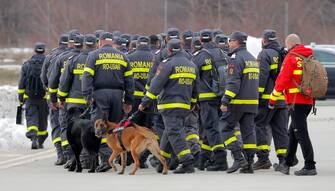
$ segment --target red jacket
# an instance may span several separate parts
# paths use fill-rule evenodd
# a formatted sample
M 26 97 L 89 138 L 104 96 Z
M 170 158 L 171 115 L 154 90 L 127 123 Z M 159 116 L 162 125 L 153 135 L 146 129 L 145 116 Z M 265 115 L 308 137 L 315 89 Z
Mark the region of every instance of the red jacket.
M 286 104 L 313 104 L 314 102 L 313 98 L 309 98 L 299 93 L 299 90 L 296 85 L 293 81 L 293 78 L 299 85 L 301 82 L 301 78 L 303 67 L 302 68 L 303 60 L 299 57 L 292 54 L 288 54 L 285 58 L 280 72 L 278 77 L 275 83 L 274 89 L 270 97 L 270 102 L 274 103 L 277 97 L 283 94 L 285 95 Z M 288 52 L 295 52 L 304 56 L 307 57 L 313 54 L 313 49 L 307 48 L 303 45 L 297 45 L 292 49 Z

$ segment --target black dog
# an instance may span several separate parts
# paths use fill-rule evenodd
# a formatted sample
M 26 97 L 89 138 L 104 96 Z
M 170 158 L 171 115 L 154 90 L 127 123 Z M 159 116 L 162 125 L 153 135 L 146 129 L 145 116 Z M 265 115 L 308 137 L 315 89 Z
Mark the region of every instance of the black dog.
M 98 163 L 97 157 L 101 141 L 101 138 L 97 138 L 95 135 L 94 123 L 92 120 L 84 119 L 79 118 L 81 111 L 79 110 L 69 110 L 69 116 L 73 116 L 69 120 L 68 124 L 67 137 L 68 140 L 74 153 L 75 157 L 71 162 L 71 164 L 68 170 L 71 171 L 82 172 L 82 168 L 80 160 L 80 155 L 82 150 L 85 149 L 89 155 L 90 161 L 90 167 L 88 172 L 91 173 L 95 172 L 97 165 L 97 161 Z

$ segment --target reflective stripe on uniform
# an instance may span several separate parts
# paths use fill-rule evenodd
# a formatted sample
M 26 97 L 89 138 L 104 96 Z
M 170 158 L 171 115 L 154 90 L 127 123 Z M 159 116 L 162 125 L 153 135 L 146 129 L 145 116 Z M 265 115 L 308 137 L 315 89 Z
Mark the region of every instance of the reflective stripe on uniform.
M 212 65 L 204 65 L 206 66 L 202 66 L 201 69 L 201 70 L 205 71 L 210 70 L 212 69 Z
M 46 130 L 44 131 L 38 131 L 37 134 L 41 136 L 46 135 L 47 135 L 48 132 Z
M 95 64 L 97 65 L 104 64 L 117 64 L 121 65 L 125 67 L 127 67 L 128 64 L 126 64 L 128 63 L 122 60 L 112 59 L 100 59 L 102 60 L 97 60 Z
M 66 97 L 68 94 L 68 92 L 64 92 L 58 89 L 57 95 L 58 94 L 59 96 Z
M 65 101 L 67 103 L 72 103 L 83 104 L 87 104 L 87 103 L 85 99 L 77 98 L 66 98 Z
M 201 149 L 209 151 L 212 151 L 212 147 L 203 143 L 204 142 L 200 140 L 199 143 L 201 145 Z
M 286 154 L 287 153 L 287 149 L 277 149 L 276 151 L 277 155 L 282 154 Z
M 69 145 L 69 144 L 68 140 L 64 140 L 66 141 L 62 141 L 61 144 L 62 147 Z
M 243 74 L 248 73 L 253 73 L 251 72 L 258 73 L 259 73 L 260 69 L 259 71 L 259 68 L 244 68 L 243 70 Z
M 164 152 L 166 151 L 160 150 L 160 154 L 164 157 L 167 158 L 171 158 L 171 154 Z
M 148 91 L 147 91 L 145 95 L 151 99 L 157 99 L 158 96 L 155 95 Z
M 290 90 L 289 88 L 289 93 L 299 93 L 300 92 L 298 88 L 291 88 Z
M 258 90 L 261 94 L 262 93 L 265 91 L 265 88 L 261 87 L 259 87 Z
M 124 77 L 130 76 L 133 75 L 133 71 L 131 69 L 130 71 L 124 72 Z
M 147 83 L 145 86 L 146 91 L 147 90 L 151 89 L 150 88 L 150 87 Z
M 144 73 L 148 73 L 150 69 L 151 68 L 132 68 L 133 73 L 134 72 L 136 72 L 141 73 L 139 72 Z
M 34 125 L 32 126 L 27 127 L 27 131 L 29 132 L 33 130 L 37 131 L 38 133 L 38 127 Z
M 189 104 L 181 103 L 169 103 L 167 104 L 158 104 L 157 107 L 159 110 L 162 109 L 178 108 L 189 109 L 190 109 L 191 106 Z
M 200 99 L 203 98 L 213 98 L 218 96 L 214 93 L 199 93 L 199 97 Z
M 191 101 L 192 103 L 196 103 L 197 101 L 197 99 L 196 98 L 192 98 Z
M 192 73 L 175 73 L 177 74 L 173 74 L 169 76 L 169 79 L 184 78 L 189 78 L 196 79 L 196 75 Z
M 258 149 L 261 150 L 270 150 L 270 145 L 261 145 L 257 146 Z
M 21 94 L 25 93 L 25 89 L 18 89 L 18 93 Z
M 190 149 L 186 149 L 182 151 L 177 154 L 178 159 L 179 158 L 187 154 L 191 154 L 191 153 Z
M 278 96 L 282 95 L 282 93 L 277 91 L 274 89 L 272 93 L 276 96 Z
M 257 145 L 255 144 L 243 144 L 243 149 L 257 149 Z
M 95 72 L 93 69 L 86 67 L 84 68 L 84 72 L 87 72 L 93 76 L 94 76 Z
M 216 145 L 212 147 L 212 151 L 213 151 L 218 148 L 224 148 L 225 147 L 224 144 L 219 144 L 217 145 Z
M 57 93 L 58 89 L 47 88 L 49 89 L 47 90 L 51 93 Z
M 73 74 L 82 75 L 84 72 L 84 70 L 80 69 L 74 69 L 73 72 Z
M 58 142 L 61 142 L 61 137 L 58 137 L 56 138 L 52 141 L 53 143 L 54 144 Z
M 283 95 L 279 96 L 273 96 L 271 97 L 271 95 L 273 94 L 263 94 L 261 98 L 264 99 L 270 99 L 270 97 L 272 101 L 273 100 L 285 100 L 285 97 Z
M 300 70 L 294 70 L 293 73 L 293 75 L 302 75 L 302 72 L 304 71 Z
M 144 92 L 140 91 L 134 91 L 134 96 L 138 96 L 143 97 L 144 96 Z
M 271 64 L 270 66 L 270 70 L 273 70 L 278 68 L 278 64 Z
M 239 131 L 237 131 L 235 132 L 234 133 L 235 136 L 240 136 L 241 134 L 241 132 Z
M 235 99 L 231 100 L 230 104 L 242 104 L 257 105 L 259 102 L 258 98 L 257 100 L 255 100 L 240 99 L 239 99 Z
M 107 138 L 102 138 L 101 140 L 101 144 L 107 143 Z
M 229 90 L 226 90 L 225 93 L 225 95 L 227 95 L 233 98 L 237 95 L 233 92 Z
M 225 141 L 224 140 L 224 145 L 228 146 L 228 144 L 229 146 L 232 142 L 237 141 L 237 137 L 236 136 L 232 136 L 234 137 L 231 137 Z
M 194 139 L 195 139 L 199 140 L 199 136 L 196 134 L 191 134 L 187 136 L 186 135 L 186 139 L 185 137 L 186 141 L 188 141 Z

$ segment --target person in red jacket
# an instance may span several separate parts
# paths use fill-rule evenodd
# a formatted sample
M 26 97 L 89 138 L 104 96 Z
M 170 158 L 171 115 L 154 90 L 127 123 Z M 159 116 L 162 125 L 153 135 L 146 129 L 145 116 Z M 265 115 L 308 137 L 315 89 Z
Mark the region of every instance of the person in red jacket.
M 289 52 L 284 61 L 273 91 L 270 97 L 269 104 L 269 109 L 273 108 L 274 104 L 279 96 L 285 95 L 286 104 L 290 106 L 291 123 L 289 129 L 289 144 L 287 154 L 284 162 L 278 165 L 275 170 L 285 174 L 289 174 L 290 167 L 293 166 L 295 154 L 296 154 L 298 144 L 300 144 L 305 162 L 304 167 L 300 170 L 293 173 L 298 176 L 309 175 L 317 175 L 315 165 L 313 147 L 308 133 L 307 122 L 307 117 L 311 110 L 314 103 L 314 99 L 301 94 L 298 87 L 301 82 L 304 61 L 298 56 L 291 53 L 297 53 L 306 57 L 307 57 L 313 54 L 312 49 L 306 47 L 302 44 L 299 36 L 295 34 L 289 34 L 286 39 L 286 46 Z

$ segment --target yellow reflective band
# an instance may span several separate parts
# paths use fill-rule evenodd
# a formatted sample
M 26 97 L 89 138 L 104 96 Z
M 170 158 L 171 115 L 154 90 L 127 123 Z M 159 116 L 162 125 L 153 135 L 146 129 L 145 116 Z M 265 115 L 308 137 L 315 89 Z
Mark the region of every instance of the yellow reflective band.
M 212 151 L 212 147 L 208 145 L 201 143 L 201 147 L 203 150 Z
M 196 98 L 192 98 L 191 101 L 192 103 L 196 103 L 197 101 L 197 99 Z
M 199 140 L 199 136 L 196 134 L 191 134 L 187 136 L 186 135 L 186 139 L 185 137 L 186 141 L 188 141 L 194 139 L 195 139 Z
M 69 144 L 68 140 L 64 140 L 66 141 L 62 141 L 61 144 L 62 147 L 69 145 Z
M 177 154 L 178 159 L 179 158 L 187 154 L 191 154 L 191 153 L 190 149 L 186 149 Z
M 243 70 L 243 74 L 248 73 L 253 73 L 251 72 L 258 73 L 259 73 L 259 68 L 246 68 Z
M 261 145 L 257 146 L 257 149 L 262 150 L 270 150 L 270 145 Z
M 61 73 L 65 72 L 64 71 L 64 68 L 61 68 Z
M 66 97 L 68 94 L 68 92 L 63 92 L 58 89 L 57 95 L 58 94 L 59 96 Z
M 28 99 L 30 97 L 26 94 L 24 94 L 23 98 L 26 99 Z
M 294 70 L 293 73 L 295 75 L 302 75 L 302 72 L 304 71 L 300 70 Z
M 158 110 L 164 109 L 177 108 L 190 109 L 191 106 L 189 104 L 181 103 L 170 103 L 166 104 L 158 104 L 157 106 Z
M 257 149 L 257 145 L 255 144 L 243 144 L 243 149 Z
M 290 90 L 289 88 L 289 93 L 299 93 L 300 92 L 298 88 L 291 88 Z
M 38 132 L 38 127 L 33 125 L 34 126 L 31 126 L 27 127 L 27 131 L 29 132 L 33 130 Z
M 176 73 L 178 74 L 173 74 L 169 76 L 169 79 L 184 78 L 189 78 L 196 79 L 196 75 L 192 73 Z
M 235 99 L 231 100 L 230 104 L 242 104 L 253 105 L 257 105 L 259 102 L 259 100 L 253 100 L 239 99 Z
M 171 158 L 171 154 L 164 152 L 166 151 L 160 150 L 160 154 L 164 157 L 167 158 Z
M 281 96 L 282 94 L 282 93 L 277 91 L 274 89 L 272 93 L 276 96 Z
M 213 98 L 218 96 L 214 93 L 200 93 L 199 96 L 200 100 L 202 98 Z
M 18 93 L 21 94 L 25 93 L 25 89 L 18 89 Z
M 286 154 L 287 153 L 287 149 L 277 149 L 276 151 L 277 155 L 282 154 Z
M 135 74 L 135 72 L 140 73 L 148 73 L 150 70 L 150 68 L 132 68 L 132 70 Z
M 73 74 L 80 75 L 82 75 L 84 72 L 84 70 L 80 69 L 74 69 L 73 72 Z
M 58 89 L 47 88 L 49 89 L 47 90 L 51 93 L 57 93 Z
M 259 87 L 258 90 L 261 94 L 262 93 L 265 91 L 265 88 L 261 87 Z
M 101 60 L 97 60 L 95 64 L 97 65 L 104 64 L 110 64 L 108 63 L 113 64 L 117 64 L 121 65 L 125 67 L 127 67 L 128 64 L 126 64 L 128 63 L 122 60 L 112 59 L 103 59 Z
M 150 87 L 147 83 L 145 86 L 146 91 L 147 90 L 151 89 L 150 88 Z
M 227 95 L 233 98 L 237 95 L 233 92 L 229 90 L 226 90 L 225 93 L 225 95 Z
M 225 141 L 224 144 L 225 145 L 227 146 L 231 144 L 232 142 L 237 141 L 237 137 L 235 136 L 234 136 L 230 138 Z
M 102 138 L 101 140 L 101 144 L 107 143 L 107 138 Z
M 155 135 L 155 139 L 158 140 L 160 139 L 158 135 Z
M 48 100 L 50 100 L 50 95 L 46 95 L 45 98 Z
M 144 96 L 144 92 L 140 91 L 134 91 L 134 96 L 136 96 L 143 97 Z
M 131 71 L 124 72 L 124 77 L 130 76 L 133 75 L 133 71 L 129 70 Z
M 285 97 L 283 95 L 279 96 L 274 96 L 271 94 L 272 95 L 268 94 L 263 94 L 261 98 L 263 99 L 267 99 L 276 100 L 274 101 L 279 100 L 285 100 Z
M 84 68 L 84 72 L 88 72 L 90 75 L 94 76 L 95 72 L 93 69 L 86 67 Z
M 155 95 L 148 91 L 147 91 L 145 95 L 151 99 L 157 99 L 158 96 Z
M 85 99 L 77 98 L 66 98 L 65 101 L 67 103 L 72 103 L 83 104 L 87 104 L 87 103 Z
M 235 136 L 240 136 L 241 134 L 241 132 L 239 131 L 237 131 L 235 132 L 234 133 Z
M 270 70 L 273 70 L 278 68 L 278 64 L 271 64 L 270 66 Z
M 216 145 L 212 147 L 212 151 L 213 151 L 218 148 L 224 148 L 225 147 L 224 144 L 219 144 L 217 145 Z
M 37 134 L 41 136 L 46 135 L 47 135 L 48 132 L 46 131 L 38 131 Z
M 212 69 L 212 65 L 204 65 L 206 66 L 202 66 L 201 69 L 201 70 L 205 71 L 210 70 Z
M 58 142 L 61 142 L 61 137 L 58 137 L 56 138 L 52 141 L 53 143 L 54 144 Z

